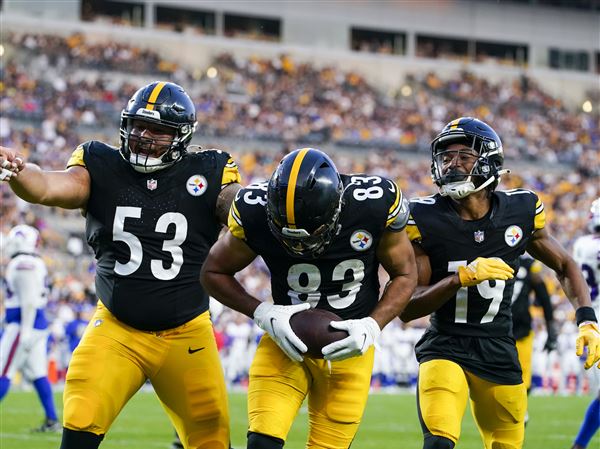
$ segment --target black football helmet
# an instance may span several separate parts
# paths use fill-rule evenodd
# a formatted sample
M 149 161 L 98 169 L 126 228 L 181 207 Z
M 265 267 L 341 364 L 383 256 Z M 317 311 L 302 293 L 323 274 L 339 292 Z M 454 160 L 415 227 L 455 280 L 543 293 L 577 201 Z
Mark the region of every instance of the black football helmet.
M 139 89 L 131 98 L 121 114 L 120 139 L 121 143 L 120 152 L 124 159 L 131 164 L 136 171 L 147 173 L 166 168 L 181 159 L 185 153 L 196 127 L 196 113 L 194 104 L 182 87 L 173 83 L 155 81 Z M 163 126 L 173 130 L 175 136 L 169 141 L 157 141 L 151 138 L 131 135 L 134 121 L 140 121 Z M 158 157 L 151 157 L 131 150 L 141 143 L 148 148 L 159 146 L 165 146 L 166 150 Z
M 431 143 L 432 158 L 431 171 L 433 181 L 439 188 L 441 195 L 457 199 L 464 198 L 470 194 L 486 188 L 492 191 L 496 188 L 500 180 L 501 175 L 510 171 L 502 169 L 504 158 L 502 143 L 496 132 L 488 125 L 482 121 L 471 117 L 461 117 L 447 124 Z M 466 174 L 451 170 L 444 173 L 443 169 L 445 156 L 448 152 L 448 147 L 453 144 L 463 144 L 467 146 L 478 156 L 470 173 Z
M 331 159 L 325 153 L 310 147 L 296 150 L 284 157 L 270 179 L 267 191 L 267 213 L 269 226 L 273 234 L 290 255 L 301 257 L 316 257 L 324 251 L 339 230 L 339 220 L 342 204 L 343 186 L 340 175 Z

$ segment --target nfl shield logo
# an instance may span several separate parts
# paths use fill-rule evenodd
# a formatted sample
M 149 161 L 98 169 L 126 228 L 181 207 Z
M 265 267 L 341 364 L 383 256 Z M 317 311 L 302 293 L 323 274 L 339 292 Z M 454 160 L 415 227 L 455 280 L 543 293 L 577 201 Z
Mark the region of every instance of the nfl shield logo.
M 148 181 L 147 179 L 147 188 L 150 190 L 155 190 L 157 187 L 157 180 L 153 179 L 149 179 Z
M 474 234 L 474 238 L 475 242 L 479 243 L 483 242 L 484 238 L 485 238 L 484 231 L 475 231 Z

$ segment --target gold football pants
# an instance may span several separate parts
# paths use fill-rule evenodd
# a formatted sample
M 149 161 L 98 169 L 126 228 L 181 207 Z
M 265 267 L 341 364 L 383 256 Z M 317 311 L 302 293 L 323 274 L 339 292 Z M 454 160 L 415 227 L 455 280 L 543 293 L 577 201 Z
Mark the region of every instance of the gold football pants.
M 285 440 L 292 424 L 306 396 L 308 396 L 309 431 L 306 449 L 348 449 L 357 431 L 367 402 L 374 357 L 374 347 L 362 356 L 330 363 L 322 359 L 305 358 L 303 363 L 297 363 L 288 358 L 266 333 L 259 343 L 256 354 L 250 369 L 248 396 L 249 430 L 253 432 L 264 434 Z
M 459 440 L 462 420 L 466 408 L 467 400 L 470 396 L 472 412 L 486 449 L 521 449 L 524 437 L 524 419 L 527 406 L 527 397 L 525 385 L 503 385 L 489 382 L 466 371 L 459 365 L 449 360 L 437 359 L 419 364 L 418 397 L 419 417 L 431 434 L 448 438 L 455 443 Z
M 85 431 L 100 435 L 105 434 L 123 407 L 149 378 L 163 406 L 187 449 L 229 449 L 229 420 L 227 398 L 223 373 L 208 311 L 185 324 L 173 329 L 157 332 L 147 332 L 136 330 L 119 321 L 99 302 L 98 307 L 73 355 L 68 369 L 64 394 L 64 426 L 69 429 Z
M 530 331 L 528 335 L 516 341 L 516 345 L 518 353 L 518 358 L 521 365 L 523 376 L 523 381 L 527 390 L 531 387 L 532 371 L 532 358 L 533 354 L 534 332 Z

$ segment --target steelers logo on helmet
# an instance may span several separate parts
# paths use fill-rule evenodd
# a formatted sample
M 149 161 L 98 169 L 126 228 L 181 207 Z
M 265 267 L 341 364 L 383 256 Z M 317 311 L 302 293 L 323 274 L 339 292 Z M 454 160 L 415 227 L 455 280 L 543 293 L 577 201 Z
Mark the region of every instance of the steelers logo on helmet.
M 366 251 L 371 247 L 372 243 L 372 235 L 368 232 L 364 230 L 358 230 L 353 232 L 350 238 L 350 244 L 353 249 L 357 251 Z
M 200 196 L 205 193 L 208 187 L 207 179 L 203 175 L 196 174 L 189 177 L 186 183 L 186 188 L 188 192 L 193 196 Z
M 514 247 L 520 242 L 523 237 L 523 231 L 519 226 L 515 225 L 510 225 L 506 230 L 504 235 L 505 241 L 510 247 Z

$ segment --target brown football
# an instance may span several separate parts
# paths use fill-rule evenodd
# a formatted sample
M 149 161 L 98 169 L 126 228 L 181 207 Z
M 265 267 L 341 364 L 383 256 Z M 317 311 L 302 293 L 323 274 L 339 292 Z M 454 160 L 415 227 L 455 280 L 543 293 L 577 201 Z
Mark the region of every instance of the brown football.
M 291 315 L 290 324 L 293 330 L 300 339 L 305 343 L 308 348 L 306 355 L 312 358 L 324 358 L 321 351 L 323 347 L 333 342 L 348 337 L 348 332 L 332 328 L 329 324 L 332 321 L 341 321 L 342 319 L 333 312 L 321 309 L 310 309 Z

